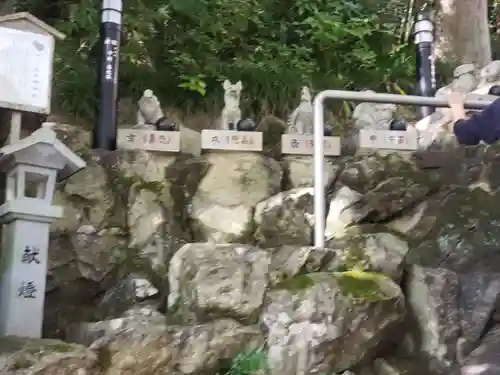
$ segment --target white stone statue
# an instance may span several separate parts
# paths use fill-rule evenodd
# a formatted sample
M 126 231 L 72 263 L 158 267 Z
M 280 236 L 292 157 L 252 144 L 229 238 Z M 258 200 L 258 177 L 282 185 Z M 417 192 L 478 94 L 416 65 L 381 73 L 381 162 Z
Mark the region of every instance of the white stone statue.
M 304 134 L 313 134 L 313 113 L 312 96 L 310 90 L 307 86 L 304 86 L 301 91 L 301 99 L 300 103 L 296 109 L 292 112 L 288 119 L 288 126 L 287 133 L 291 134 L 295 133 Z
M 366 129 L 390 130 L 390 125 L 394 117 L 397 107 L 395 104 L 383 104 L 363 102 L 356 106 L 353 112 L 352 118 L 355 120 L 355 127 L 357 130 Z M 373 90 L 365 90 L 365 92 L 375 93 Z
M 149 125 L 155 125 L 157 121 L 164 117 L 159 100 L 154 94 L 152 90 L 146 89 L 143 94 L 142 98 L 138 101 L 137 122 L 137 127 L 143 127 Z
M 224 107 L 222 111 L 220 122 L 220 130 L 236 130 L 237 123 L 241 120 L 240 99 L 242 88 L 242 82 L 238 81 L 236 84 L 232 84 L 228 79 L 223 82 L 224 94 Z
M 500 61 L 498 60 L 492 62 L 487 65 L 480 71 L 478 88 L 479 88 L 496 83 L 500 81 Z

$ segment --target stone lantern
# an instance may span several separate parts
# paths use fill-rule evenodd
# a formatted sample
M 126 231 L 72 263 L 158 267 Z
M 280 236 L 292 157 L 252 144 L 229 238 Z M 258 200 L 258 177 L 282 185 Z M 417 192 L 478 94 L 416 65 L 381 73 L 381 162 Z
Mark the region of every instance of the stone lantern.
M 51 222 L 63 215 L 63 208 L 52 205 L 56 183 L 66 179 L 86 166 L 85 162 L 57 139 L 56 134 L 49 128 L 43 126 L 28 137 L 0 149 L 0 168 L 6 175 L 5 203 L 0 206 L 0 222 L 2 226 L 1 275 L 0 284 L 0 336 L 11 335 L 36 338 L 41 336 L 43 321 L 44 300 L 47 270 L 49 234 Z

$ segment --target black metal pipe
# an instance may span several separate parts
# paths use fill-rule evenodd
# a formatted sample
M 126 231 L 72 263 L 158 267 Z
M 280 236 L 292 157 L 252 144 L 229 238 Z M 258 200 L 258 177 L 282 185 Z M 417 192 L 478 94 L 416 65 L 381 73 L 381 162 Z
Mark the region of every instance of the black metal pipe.
M 416 16 L 414 31 L 414 41 L 416 48 L 416 76 L 417 80 L 416 85 L 416 94 L 421 96 L 430 97 L 434 96 L 436 91 L 435 67 L 433 55 L 434 29 L 431 13 L 421 13 Z M 418 108 L 418 114 L 420 118 L 427 117 L 435 111 L 435 108 L 426 106 Z
M 123 4 L 122 0 L 102 0 L 101 13 L 100 36 L 100 48 L 98 70 L 98 81 L 97 85 L 98 97 L 98 101 L 96 109 L 96 121 L 94 127 L 92 148 L 97 149 L 111 150 L 116 150 L 118 99 L 118 82 L 119 60 Z

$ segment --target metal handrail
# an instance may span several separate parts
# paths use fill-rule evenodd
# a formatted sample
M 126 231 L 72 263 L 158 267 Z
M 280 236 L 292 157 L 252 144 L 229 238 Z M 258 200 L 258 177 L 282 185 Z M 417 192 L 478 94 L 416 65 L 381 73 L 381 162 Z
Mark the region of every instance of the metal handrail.
M 387 103 L 406 105 L 413 105 L 445 108 L 450 106 L 445 98 L 427 97 L 418 96 L 377 93 L 366 91 L 362 92 L 335 90 L 326 90 L 317 94 L 314 100 L 313 106 L 314 110 L 314 175 L 314 211 L 315 215 L 314 242 L 314 246 L 318 249 L 323 249 L 325 241 L 325 223 L 326 219 L 325 214 L 326 209 L 324 179 L 323 173 L 324 167 L 324 146 L 323 142 L 324 130 L 324 101 L 327 99 L 333 99 L 346 100 L 358 102 Z M 493 102 L 491 100 L 466 100 L 464 104 L 466 109 L 478 110 L 483 109 Z

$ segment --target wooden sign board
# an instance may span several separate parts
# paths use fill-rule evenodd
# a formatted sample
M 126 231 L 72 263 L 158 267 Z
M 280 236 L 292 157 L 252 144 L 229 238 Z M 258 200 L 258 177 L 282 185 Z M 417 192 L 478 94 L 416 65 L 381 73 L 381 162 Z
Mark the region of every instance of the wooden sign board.
M 263 150 L 263 139 L 262 132 L 227 131 L 223 130 L 208 130 L 202 130 L 201 135 L 201 148 L 204 150 L 245 151 L 259 152 Z
M 180 131 L 160 131 L 144 129 L 118 129 L 117 142 L 118 148 L 124 149 L 166 152 L 180 152 Z
M 289 134 L 282 134 L 282 154 L 309 155 L 313 155 L 314 151 L 314 146 L 313 135 Z M 328 137 L 324 136 L 324 156 L 339 156 L 341 153 L 341 146 L 340 137 Z
M 381 130 L 364 129 L 359 131 L 359 147 L 366 149 L 373 149 L 392 150 L 409 151 L 418 150 L 418 137 L 417 132 Z

